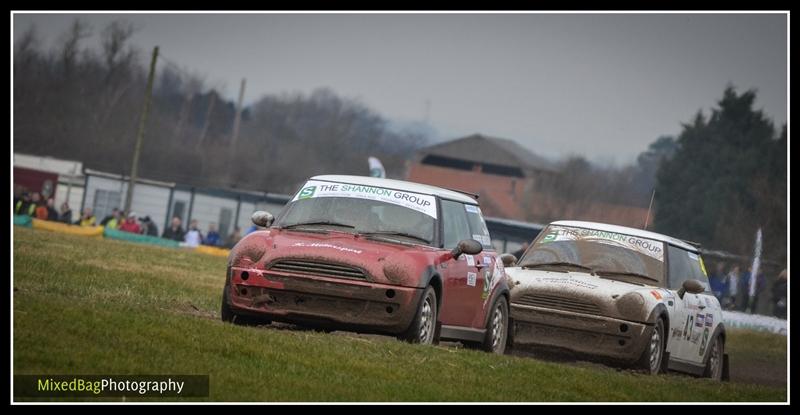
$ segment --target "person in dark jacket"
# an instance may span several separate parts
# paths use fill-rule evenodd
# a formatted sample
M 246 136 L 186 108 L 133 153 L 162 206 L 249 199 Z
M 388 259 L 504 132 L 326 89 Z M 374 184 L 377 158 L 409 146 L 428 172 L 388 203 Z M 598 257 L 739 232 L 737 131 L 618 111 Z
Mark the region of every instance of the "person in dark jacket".
M 145 235 L 158 237 L 158 229 L 156 224 L 152 220 L 149 216 L 145 216 L 141 221 L 142 222 L 143 232 Z
M 207 234 L 203 240 L 203 245 L 213 246 L 217 246 L 221 244 L 221 236 L 216 229 L 215 223 L 210 223 Z
M 72 222 L 72 211 L 69 206 L 67 202 L 63 202 L 61 206 L 59 217 L 59 221 L 67 224 L 71 224 Z
M 772 288 L 773 315 L 779 318 L 786 319 L 787 315 L 787 300 L 788 278 L 787 270 L 785 268 L 779 275 L 776 281 L 773 283 Z
M 183 242 L 185 233 L 181 226 L 181 217 L 174 216 L 171 222 L 171 226 L 165 229 L 162 235 L 162 238 Z

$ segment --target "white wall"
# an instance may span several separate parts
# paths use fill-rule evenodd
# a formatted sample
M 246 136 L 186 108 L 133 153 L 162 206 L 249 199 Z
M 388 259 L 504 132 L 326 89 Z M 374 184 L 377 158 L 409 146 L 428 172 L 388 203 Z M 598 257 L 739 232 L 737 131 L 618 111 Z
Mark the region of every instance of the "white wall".
M 68 185 L 59 183 L 56 189 L 56 193 L 54 201 L 56 210 L 60 213 L 61 204 L 66 201 L 72 211 L 72 221 L 78 220 L 84 189 L 82 186 L 72 186 L 69 192 L 69 199 L 67 200 Z
M 163 224 L 166 217 L 170 188 L 147 184 L 137 183 L 134 188 L 133 197 L 133 202 L 130 208 L 140 217 L 149 216 L 158 225 L 159 233 L 163 231 Z M 93 176 L 89 176 L 87 182 L 86 197 L 84 206 L 94 208 L 95 204 L 95 196 L 98 190 L 102 190 L 120 192 L 120 203 L 118 208 L 124 209 L 126 192 L 127 192 L 127 183 L 121 180 L 109 178 Z M 98 221 L 102 220 L 102 214 L 96 217 Z
M 191 217 L 192 220 L 197 220 L 199 228 L 204 235 L 206 234 L 210 223 L 214 223 L 219 231 L 221 213 L 224 208 L 229 209 L 231 214 L 229 227 L 222 236 L 224 238 L 233 230 L 237 204 L 236 198 L 226 198 L 206 195 L 195 192 L 195 195 Z

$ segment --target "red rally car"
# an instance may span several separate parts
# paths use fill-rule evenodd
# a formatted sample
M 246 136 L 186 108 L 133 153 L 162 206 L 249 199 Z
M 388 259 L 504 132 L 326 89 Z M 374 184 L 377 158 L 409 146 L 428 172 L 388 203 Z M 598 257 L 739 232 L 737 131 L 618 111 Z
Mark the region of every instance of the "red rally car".
M 509 315 L 507 278 L 501 261 L 492 247 L 489 234 L 476 199 L 466 194 L 431 186 L 395 180 L 368 177 L 323 175 L 310 178 L 276 218 L 266 212 L 253 213 L 253 223 L 267 229 L 249 233 L 231 250 L 222 298 L 221 317 L 227 322 L 280 321 L 331 330 L 342 330 L 393 335 L 412 342 L 431 344 L 443 339 L 460 341 L 467 346 L 497 353 L 505 351 Z

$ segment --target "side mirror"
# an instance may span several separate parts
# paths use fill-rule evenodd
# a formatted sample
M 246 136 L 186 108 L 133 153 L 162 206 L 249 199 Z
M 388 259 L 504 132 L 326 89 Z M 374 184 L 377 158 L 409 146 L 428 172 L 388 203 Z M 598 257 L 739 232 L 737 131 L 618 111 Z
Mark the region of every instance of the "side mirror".
M 264 211 L 256 211 L 251 215 L 251 220 L 256 226 L 263 227 L 269 227 L 274 221 L 274 216 L 268 212 Z
M 698 280 L 694 279 L 688 279 L 683 282 L 681 288 L 677 292 L 678 295 L 682 300 L 686 292 L 697 294 L 701 293 L 705 291 L 705 287 Z
M 503 253 L 500 257 L 505 268 L 506 267 L 511 267 L 515 266 L 517 262 L 517 258 L 512 254 L 508 253 Z
M 453 259 L 457 259 L 462 254 L 475 255 L 481 252 L 483 248 L 480 242 L 473 239 L 466 239 L 459 241 L 457 245 L 451 252 Z

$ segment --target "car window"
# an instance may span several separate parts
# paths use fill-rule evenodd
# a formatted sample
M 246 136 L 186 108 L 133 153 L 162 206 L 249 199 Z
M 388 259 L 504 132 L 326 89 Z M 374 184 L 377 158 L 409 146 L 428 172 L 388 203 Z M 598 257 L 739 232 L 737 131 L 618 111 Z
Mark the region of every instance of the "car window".
M 488 229 L 483 218 L 479 207 L 474 205 L 464 204 L 465 209 L 470 231 L 470 237 L 475 240 L 481 243 L 484 249 L 495 249 L 492 245 Z
M 709 289 L 709 285 L 707 277 L 703 271 L 702 261 L 701 257 L 697 254 L 675 246 L 669 245 L 668 251 L 669 273 L 669 288 L 676 290 L 680 288 L 685 280 L 690 279 L 695 279 L 701 282 L 705 287 L 707 292 Z
M 451 249 L 455 247 L 460 240 L 472 238 L 465 208 L 462 203 L 455 202 L 446 200 L 442 200 L 441 204 L 443 213 L 442 217 L 444 233 L 443 238 L 444 244 L 444 248 Z

